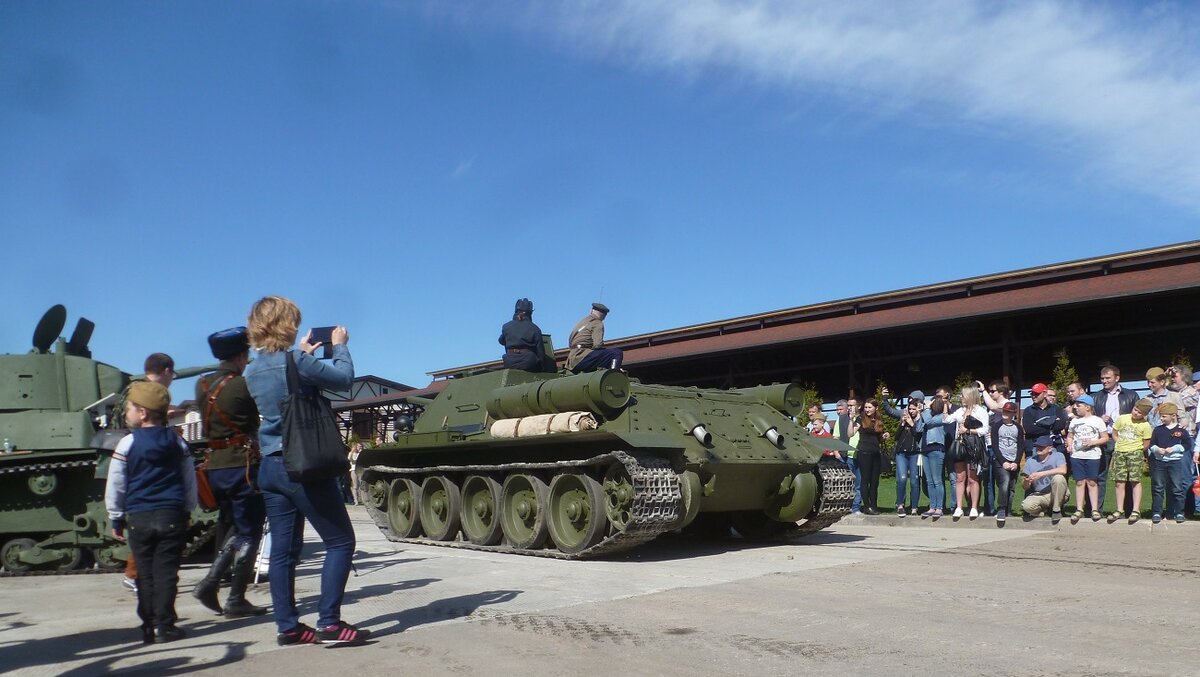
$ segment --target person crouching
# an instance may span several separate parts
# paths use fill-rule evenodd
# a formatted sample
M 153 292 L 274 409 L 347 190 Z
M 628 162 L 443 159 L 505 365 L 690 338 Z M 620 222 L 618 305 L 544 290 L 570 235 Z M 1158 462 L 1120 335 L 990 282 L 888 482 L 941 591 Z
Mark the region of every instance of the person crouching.
M 142 622 L 142 636 L 145 643 L 174 641 L 185 636 L 176 625 L 175 601 L 180 563 L 185 544 L 190 514 L 197 502 L 194 463 L 187 445 L 176 431 L 166 426 L 170 395 L 166 387 L 149 381 L 136 382 L 130 387 L 125 405 L 125 419 L 132 432 L 119 441 L 108 474 L 105 499 L 114 538 L 128 543 L 139 564 L 138 605 L 137 612 Z

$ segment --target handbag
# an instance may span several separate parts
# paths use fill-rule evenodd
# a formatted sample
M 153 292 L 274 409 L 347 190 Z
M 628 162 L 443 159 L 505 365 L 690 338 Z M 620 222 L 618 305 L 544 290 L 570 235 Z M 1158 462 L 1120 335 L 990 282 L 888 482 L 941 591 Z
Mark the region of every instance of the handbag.
M 1198 476 L 1194 480 L 1192 484 L 1192 492 L 1196 497 L 1200 498 L 1200 466 L 1197 466 L 1197 470 Z
M 301 388 L 293 354 L 288 351 L 286 374 L 288 394 L 281 402 L 283 461 L 289 478 L 297 482 L 308 482 L 339 477 L 349 470 L 348 450 L 338 429 L 329 401 L 313 388 L 307 393 Z
M 207 474 L 207 460 L 196 467 L 197 502 L 202 509 L 211 511 L 219 508 L 219 504 L 209 482 Z
M 968 433 L 956 437 L 951 444 L 948 456 L 952 461 L 978 465 L 983 463 L 986 458 L 986 448 L 984 440 L 981 435 Z
M 963 454 L 963 460 L 971 464 L 980 465 L 984 463 L 986 459 L 986 446 L 984 438 L 981 435 L 968 433 L 961 436 L 962 440 L 960 448 Z

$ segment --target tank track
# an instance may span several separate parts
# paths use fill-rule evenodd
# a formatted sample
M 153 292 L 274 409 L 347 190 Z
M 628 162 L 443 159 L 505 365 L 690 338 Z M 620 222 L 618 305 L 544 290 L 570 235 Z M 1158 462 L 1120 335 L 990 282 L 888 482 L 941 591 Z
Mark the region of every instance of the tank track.
M 438 541 L 416 538 L 392 538 L 386 513 L 367 503 L 368 512 L 378 527 L 391 541 L 567 560 L 589 559 L 617 553 L 639 546 L 672 529 L 679 518 L 682 501 L 677 475 L 665 459 L 633 455 L 623 451 L 615 451 L 584 460 L 543 463 L 425 467 L 421 468 L 401 468 L 386 466 L 370 466 L 367 470 L 392 475 L 456 472 L 489 472 L 568 469 L 602 465 L 612 461 L 622 463 L 629 475 L 634 494 L 629 523 L 624 530 L 611 533 L 594 546 L 575 554 L 567 554 L 554 549 L 521 549 L 506 545 L 484 546 L 464 541 Z
M 71 469 L 93 467 L 98 463 L 95 458 L 72 461 L 49 462 L 0 468 L 0 475 L 24 474 Z M 123 573 L 122 568 L 108 569 L 96 566 L 86 568 L 66 570 L 44 569 L 16 572 L 0 570 L 0 578 L 39 576 L 54 576 Z M 182 556 L 187 557 L 193 554 L 210 541 L 215 534 L 217 525 L 214 520 L 214 524 L 190 528 L 189 533 Z
M 0 475 L 28 473 L 95 466 L 98 462 L 94 459 L 84 459 L 84 460 L 43 463 L 28 465 L 18 465 L 6 468 L 0 468 Z
M 806 520 L 785 531 L 785 538 L 790 539 L 808 536 L 834 524 L 844 516 L 850 513 L 855 493 L 853 472 L 844 464 L 840 463 L 818 464 L 818 476 L 820 480 L 820 497 L 818 505 Z

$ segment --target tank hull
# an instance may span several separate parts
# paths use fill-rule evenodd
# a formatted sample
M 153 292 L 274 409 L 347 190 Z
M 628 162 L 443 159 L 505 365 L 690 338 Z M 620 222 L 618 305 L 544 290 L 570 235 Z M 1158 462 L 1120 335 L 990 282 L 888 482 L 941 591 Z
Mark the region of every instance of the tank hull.
M 57 305 L 46 312 L 34 331 L 32 352 L 16 355 L 0 355 L 0 436 L 7 447 L 0 455 L 0 575 L 107 570 L 122 568 L 129 548 L 111 536 L 104 500 L 106 473 L 112 448 L 125 431 L 113 430 L 113 415 L 120 406 L 120 394 L 135 377 L 112 366 L 92 359 L 88 345 L 94 325 L 81 317 L 69 342 L 58 335 L 66 320 L 66 309 Z M 194 511 L 187 550 L 194 551 L 211 538 L 216 522 L 216 512 Z M 212 369 L 203 367 L 176 370 L 180 378 Z
M 91 569 L 122 570 L 129 553 L 128 546 L 112 537 L 104 499 L 109 456 L 94 449 L 80 449 L 49 453 L 7 454 L 0 456 L 0 575 L 17 575 L 53 572 L 66 573 Z M 216 513 L 199 509 L 192 513 L 185 553 L 190 555 L 210 541 L 216 526 Z
M 827 525 L 848 512 L 853 495 L 851 474 L 843 464 L 821 460 L 823 448 L 840 448 L 838 441 L 816 441 L 767 399 L 797 406 L 792 388 L 768 387 L 746 392 L 666 387 L 631 382 L 620 372 L 562 376 L 502 370 L 465 378 L 447 387 L 421 414 L 414 432 L 390 444 L 364 451 L 357 461 L 368 510 L 385 535 L 392 539 L 572 559 L 602 556 L 638 546 L 669 530 L 683 529 L 707 515 L 722 515 L 739 534 L 752 538 L 800 535 Z M 564 416 L 580 428 L 566 427 Z

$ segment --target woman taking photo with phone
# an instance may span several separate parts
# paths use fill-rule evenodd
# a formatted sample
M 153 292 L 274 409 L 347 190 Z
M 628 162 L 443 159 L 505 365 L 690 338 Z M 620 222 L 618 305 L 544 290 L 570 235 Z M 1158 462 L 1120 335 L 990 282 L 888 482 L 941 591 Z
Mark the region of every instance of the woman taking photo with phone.
M 370 634 L 341 620 L 341 606 L 355 548 L 355 537 L 336 476 L 320 480 L 298 482 L 290 478 L 284 463 L 282 401 L 290 396 L 288 382 L 289 362 L 294 362 L 299 390 L 308 393 L 318 389 L 348 390 L 355 374 L 347 345 L 349 332 L 343 327 L 335 327 L 330 334 L 332 361 L 323 362 L 312 355 L 323 343 L 313 343 L 310 334 L 300 341 L 298 350 L 292 350 L 301 320 L 300 309 L 288 299 L 270 295 L 253 304 L 247 323 L 250 344 L 258 351 L 244 372 L 247 385 L 262 417 L 259 435 L 262 456 L 258 484 L 264 499 L 271 536 L 269 581 L 279 645 L 330 643 L 359 644 Z M 305 519 L 317 530 L 324 546 L 317 628 L 300 623 L 295 600 L 295 574 L 302 550 Z

